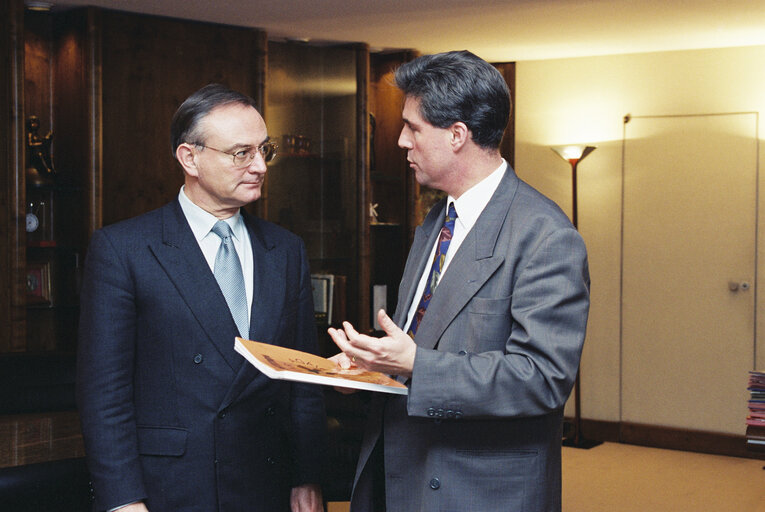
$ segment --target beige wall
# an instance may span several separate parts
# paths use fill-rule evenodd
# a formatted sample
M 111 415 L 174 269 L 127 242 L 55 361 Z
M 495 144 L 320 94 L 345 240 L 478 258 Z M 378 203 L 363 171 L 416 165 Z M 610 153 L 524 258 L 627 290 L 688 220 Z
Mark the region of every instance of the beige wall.
M 570 167 L 550 150 L 550 146 L 578 143 L 594 144 L 599 148 L 579 165 L 579 227 L 588 246 L 592 279 L 592 306 L 582 368 L 583 418 L 611 421 L 620 421 L 621 354 L 620 349 L 620 266 L 622 141 L 624 116 L 704 114 L 730 112 L 759 112 L 759 139 L 765 135 L 765 46 L 752 47 L 521 62 L 517 63 L 516 169 L 521 177 L 557 202 L 567 211 L 571 209 Z M 765 296 L 758 291 L 756 358 L 758 370 L 765 368 Z M 762 202 L 765 195 L 760 194 L 759 276 L 765 276 L 765 237 Z M 741 400 L 746 401 L 746 377 L 741 375 Z M 759 142 L 759 162 L 765 162 L 765 143 Z

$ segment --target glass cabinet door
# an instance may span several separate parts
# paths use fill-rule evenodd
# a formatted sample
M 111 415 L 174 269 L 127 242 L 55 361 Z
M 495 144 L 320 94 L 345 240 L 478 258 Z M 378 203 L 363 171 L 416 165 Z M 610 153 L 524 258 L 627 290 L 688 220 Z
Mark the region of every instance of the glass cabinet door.
M 280 225 L 302 237 L 306 245 L 312 273 L 333 276 L 334 309 L 331 323 L 356 319 L 356 311 L 359 265 L 358 221 L 357 130 L 357 87 L 355 50 L 347 47 L 314 46 L 298 43 L 269 42 L 267 83 L 266 118 L 269 134 L 279 145 L 278 157 L 269 165 L 265 191 L 260 210 L 265 218 Z

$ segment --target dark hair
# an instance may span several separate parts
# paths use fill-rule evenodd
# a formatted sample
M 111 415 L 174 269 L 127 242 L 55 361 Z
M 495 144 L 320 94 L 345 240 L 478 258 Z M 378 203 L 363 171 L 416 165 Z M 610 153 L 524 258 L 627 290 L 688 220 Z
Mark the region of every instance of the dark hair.
M 235 91 L 221 84 L 208 84 L 192 94 L 182 103 L 173 116 L 170 129 L 171 147 L 174 158 L 179 145 L 185 142 L 192 143 L 202 143 L 199 122 L 215 108 L 229 104 L 236 103 L 247 106 L 251 106 L 257 110 L 257 105 L 251 97 Z
M 420 100 L 420 113 L 427 122 L 438 128 L 446 128 L 457 122 L 464 122 L 472 133 L 473 141 L 481 147 L 494 149 L 498 148 L 509 119 L 511 103 L 508 87 L 500 72 L 487 62 L 468 51 L 456 51 L 423 56 L 402 65 L 395 71 L 395 85 L 407 95 Z

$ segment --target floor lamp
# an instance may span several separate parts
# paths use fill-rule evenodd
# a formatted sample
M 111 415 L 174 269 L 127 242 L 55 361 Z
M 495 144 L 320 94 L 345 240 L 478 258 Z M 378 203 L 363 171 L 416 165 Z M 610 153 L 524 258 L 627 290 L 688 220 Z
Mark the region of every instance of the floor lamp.
M 586 156 L 596 149 L 596 146 L 575 145 L 570 146 L 564 146 L 552 147 L 552 150 L 571 165 L 572 171 L 572 222 L 575 228 L 578 228 L 577 175 L 577 166 Z M 573 434 L 568 436 L 563 439 L 563 445 L 571 447 L 588 449 L 603 443 L 601 441 L 587 440 L 582 436 L 581 429 L 581 384 L 580 380 L 581 366 L 576 374 L 574 389 L 575 415 L 573 429 Z

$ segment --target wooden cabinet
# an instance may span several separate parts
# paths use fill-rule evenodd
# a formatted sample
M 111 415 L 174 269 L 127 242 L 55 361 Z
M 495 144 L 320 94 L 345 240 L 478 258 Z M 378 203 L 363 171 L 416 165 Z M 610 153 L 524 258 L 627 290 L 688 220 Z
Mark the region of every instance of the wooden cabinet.
M 0 352 L 73 351 L 77 312 L 77 275 L 87 237 L 86 195 L 87 159 L 91 151 L 87 136 L 79 135 L 87 108 L 72 109 L 72 104 L 81 104 L 87 93 L 82 83 L 87 36 L 73 38 L 69 26 L 57 23 L 58 19 L 48 14 L 24 11 L 21 2 L 9 2 L 7 6 L 8 39 L 4 38 L 5 52 L 4 67 L 10 88 L 4 103 L 10 106 L 11 118 L 3 121 L 2 128 L 8 154 L 2 173 L 8 185 L 8 200 L 4 205 L 3 229 L 9 236 L 2 240 L 2 253 L 9 263 L 3 273 L 3 321 L 0 330 Z
M 258 30 L 138 15 L 93 8 L 82 8 L 42 13 L 24 10 L 21 2 L 10 1 L 4 17 L 8 36 L 3 38 L 3 65 L 7 77 L 3 103 L 11 106 L 9 118 L 2 120 L 2 136 L 10 143 L 3 147 L 4 177 L 8 184 L 1 221 L 8 234 L 2 241 L 3 275 L 1 305 L 5 321 L 0 323 L 0 352 L 73 352 L 76 338 L 78 281 L 90 234 L 98 227 L 143 213 L 175 198 L 183 181 L 182 172 L 170 152 L 169 127 L 174 110 L 190 93 L 207 83 L 220 82 L 251 95 L 262 104 L 265 55 L 265 34 Z M 50 145 L 54 174 L 27 173 L 34 157 L 27 149 L 27 119 L 34 114 L 38 120 L 37 137 Z
M 208 83 L 221 83 L 251 96 L 262 106 L 266 49 L 265 33 L 260 30 L 104 10 L 98 12 L 101 47 L 102 160 L 100 205 L 104 225 L 135 216 L 163 205 L 176 197 L 183 182 L 183 172 L 172 155 L 169 131 L 172 115 L 186 97 Z
M 0 7 L 0 117 L 0 174 L 4 183 L 0 190 L 0 366 L 2 396 L 26 398 L 0 401 L 0 437 L 9 444 L 0 446 L 0 467 L 83 455 L 74 401 L 74 355 L 77 333 L 79 276 L 91 233 L 100 226 L 147 211 L 174 199 L 182 182 L 182 172 L 170 154 L 169 127 L 172 114 L 186 96 L 208 82 L 223 82 L 262 101 L 265 57 L 265 34 L 258 30 L 127 14 L 93 8 L 79 8 L 40 13 L 25 10 L 21 0 L 9 0 Z M 28 171 L 36 156 L 28 151 L 26 122 L 30 115 L 38 117 L 37 138 L 50 146 L 54 174 Z

